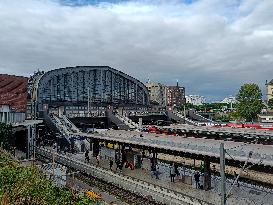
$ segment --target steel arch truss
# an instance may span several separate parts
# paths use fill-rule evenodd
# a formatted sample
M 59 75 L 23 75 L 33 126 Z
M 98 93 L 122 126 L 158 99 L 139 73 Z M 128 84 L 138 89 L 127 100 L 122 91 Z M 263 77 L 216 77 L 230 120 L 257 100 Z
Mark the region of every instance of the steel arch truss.
M 92 104 L 131 105 L 136 106 L 134 105 L 146 106 L 149 104 L 148 91 L 144 84 L 120 71 L 114 69 L 107 66 L 79 66 L 75 67 L 71 67 L 58 69 L 50 71 L 44 74 L 42 78 L 40 79 L 38 87 L 38 102 L 40 106 L 45 103 L 51 104 L 64 102 L 68 104 L 87 103 L 88 99 L 88 89 L 89 91 L 90 100 Z

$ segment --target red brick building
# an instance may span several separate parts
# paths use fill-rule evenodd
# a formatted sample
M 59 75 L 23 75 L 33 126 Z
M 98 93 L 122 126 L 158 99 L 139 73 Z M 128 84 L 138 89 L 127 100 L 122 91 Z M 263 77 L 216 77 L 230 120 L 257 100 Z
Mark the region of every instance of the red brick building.
M 166 96 L 167 94 L 166 100 L 167 98 L 167 105 L 170 106 L 179 106 L 185 103 L 185 89 L 184 87 L 180 87 L 177 82 L 177 85 L 175 86 L 168 86 L 167 89 Z
M 26 77 L 15 76 L 13 75 L 0 74 L 0 107 L 3 105 L 8 105 L 12 111 L 19 112 L 26 112 L 27 100 L 27 92 L 28 78 Z

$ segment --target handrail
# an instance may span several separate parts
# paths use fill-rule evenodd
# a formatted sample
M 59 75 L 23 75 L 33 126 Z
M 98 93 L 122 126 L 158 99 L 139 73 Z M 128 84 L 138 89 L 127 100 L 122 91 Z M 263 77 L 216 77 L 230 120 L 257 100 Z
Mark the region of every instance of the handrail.
M 125 116 L 121 115 L 117 113 L 114 115 L 121 120 L 123 122 L 131 128 L 133 129 L 137 129 L 138 128 L 138 124 L 132 121 L 132 120 Z

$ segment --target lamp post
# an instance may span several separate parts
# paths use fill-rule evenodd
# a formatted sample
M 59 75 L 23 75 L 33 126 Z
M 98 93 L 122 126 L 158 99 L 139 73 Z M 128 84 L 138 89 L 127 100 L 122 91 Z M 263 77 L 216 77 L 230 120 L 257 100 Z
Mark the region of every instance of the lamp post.
M 225 154 L 224 143 L 221 143 L 220 146 L 220 166 L 221 182 L 221 205 L 226 205 L 226 186 L 225 169 Z
M 90 87 L 88 87 L 88 117 L 90 117 Z

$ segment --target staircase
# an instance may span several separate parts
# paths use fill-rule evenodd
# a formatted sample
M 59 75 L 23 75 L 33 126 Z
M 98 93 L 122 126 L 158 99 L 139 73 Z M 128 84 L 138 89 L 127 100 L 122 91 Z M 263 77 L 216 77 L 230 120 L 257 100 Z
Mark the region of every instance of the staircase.
M 121 119 L 115 115 L 111 112 L 107 112 L 108 118 L 108 119 L 118 127 L 118 129 L 124 130 L 128 130 L 131 128 L 126 124 L 125 123 L 122 119 Z
M 207 118 L 206 118 L 199 114 L 194 111 L 196 110 L 189 110 L 188 114 L 190 119 L 195 120 L 199 122 L 210 123 L 215 123 L 215 122 Z
M 48 115 L 49 114 L 44 113 L 44 120 L 45 124 L 49 127 L 49 129 L 55 133 L 55 134 L 58 133 L 62 134 L 60 130 L 59 129 L 59 128 L 56 123 L 55 119 L 54 119 Z
M 71 145 L 73 140 L 75 145 L 74 147 L 76 152 L 83 152 L 90 147 L 90 143 L 86 140 L 88 139 L 78 139 L 77 136 L 72 135 L 75 133 L 76 134 L 80 132 L 80 130 L 65 116 L 61 116 L 60 118 L 53 114 L 49 115 L 51 116 L 45 115 L 45 118 L 44 116 L 45 121 L 49 128 L 55 131 L 55 133 L 60 133 L 62 137 L 66 139 Z
M 170 120 L 174 120 L 180 123 L 185 123 L 191 125 L 196 125 L 198 124 L 194 121 L 186 117 L 179 112 L 174 112 L 169 110 L 168 112 L 167 110 L 167 115 Z
M 118 118 L 128 126 L 129 126 L 130 129 L 138 129 L 138 124 L 132 121 L 132 120 L 125 116 L 121 115 L 117 113 L 114 115 Z
M 73 124 L 75 123 L 72 123 L 66 115 L 62 115 L 62 118 L 66 124 L 67 128 L 68 127 L 71 132 L 75 133 L 79 133 L 81 131 Z

